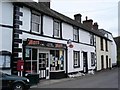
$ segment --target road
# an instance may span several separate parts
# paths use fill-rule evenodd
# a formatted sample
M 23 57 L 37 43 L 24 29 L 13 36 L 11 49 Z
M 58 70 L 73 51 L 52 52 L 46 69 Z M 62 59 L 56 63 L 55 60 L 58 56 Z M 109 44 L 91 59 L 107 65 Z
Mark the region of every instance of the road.
M 97 72 L 93 75 L 88 75 L 80 77 L 74 78 L 75 79 L 70 79 L 55 83 L 43 85 L 41 84 L 39 84 L 37 88 L 118 88 L 118 70 L 119 69 L 115 68 L 111 70 L 106 70 L 98 72 Z

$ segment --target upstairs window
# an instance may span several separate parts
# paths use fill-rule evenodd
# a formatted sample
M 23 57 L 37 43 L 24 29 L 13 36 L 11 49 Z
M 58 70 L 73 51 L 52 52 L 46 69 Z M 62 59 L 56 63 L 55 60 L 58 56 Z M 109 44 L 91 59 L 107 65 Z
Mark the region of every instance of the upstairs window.
M 105 50 L 103 48 L 103 38 L 100 38 L 100 45 L 101 43 L 100 47 L 101 45 L 101 50 Z
M 31 25 L 32 31 L 32 32 L 37 33 L 41 33 L 41 16 L 40 15 L 32 14 L 32 25 L 31 23 L 32 27 Z
M 73 40 L 77 42 L 79 42 L 79 33 L 78 29 L 74 27 L 73 30 Z
M 60 22 L 56 20 L 54 20 L 54 27 L 53 34 L 54 32 L 54 37 L 60 38 Z
M 90 34 L 90 45 L 94 45 L 94 35 L 92 34 Z
M 108 51 L 108 43 L 106 39 L 105 42 L 106 51 Z

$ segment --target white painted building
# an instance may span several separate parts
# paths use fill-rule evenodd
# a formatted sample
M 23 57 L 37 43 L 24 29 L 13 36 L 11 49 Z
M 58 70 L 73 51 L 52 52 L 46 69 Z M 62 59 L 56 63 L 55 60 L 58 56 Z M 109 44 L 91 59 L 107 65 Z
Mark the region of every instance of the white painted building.
M 96 45 L 95 37 L 97 36 L 101 36 L 102 35 L 94 30 L 91 30 L 85 27 L 81 22 L 81 17 L 80 13 L 75 15 L 75 20 L 73 20 L 47 7 L 40 3 L 16 2 L 2 2 L 2 5 L 0 5 L 2 9 L 2 17 L 0 17 L 1 22 L 0 23 L 0 31 L 2 34 L 2 39 L 1 37 L 2 44 L 0 48 L 1 53 L 2 52 L 4 51 L 12 53 L 8 56 L 12 58 L 8 60 L 7 61 L 11 64 L 6 66 L 8 67 L 3 67 L 3 63 L 7 63 L 5 61 L 1 62 L 1 66 L 5 71 L 8 70 L 13 74 L 24 75 L 27 73 L 35 73 L 39 74 L 39 78 L 44 78 L 48 79 L 53 78 L 60 78 L 65 77 L 69 74 L 75 73 L 78 72 L 82 72 L 86 73 L 90 70 L 94 70 L 96 67 L 96 49 L 95 45 Z M 18 63 L 20 59 L 25 61 L 23 67 L 19 67 Z M 1 54 L 1 59 L 3 56 L 3 54 Z

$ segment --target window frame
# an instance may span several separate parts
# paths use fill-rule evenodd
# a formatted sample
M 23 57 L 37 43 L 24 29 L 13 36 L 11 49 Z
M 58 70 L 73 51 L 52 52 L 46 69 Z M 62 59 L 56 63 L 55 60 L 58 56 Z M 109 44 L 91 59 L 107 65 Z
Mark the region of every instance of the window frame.
M 91 52 L 91 66 L 95 66 L 95 53 L 93 52 Z M 93 56 L 92 57 L 92 55 L 93 55 Z
M 5 64 L 4 68 L 3 65 L 0 65 L 0 68 L 5 69 L 11 68 L 11 56 L 9 55 L 0 55 L 0 57 L 3 57 L 4 61 L 3 59 L 2 64 L 6 63 Z M 5 66 L 8 65 L 8 61 L 6 57 L 9 57 L 9 66 Z
M 94 34 L 91 33 L 90 36 L 90 45 L 93 45 L 94 47 L 94 42 L 95 44 L 94 39 Z
M 42 15 L 40 14 L 32 13 L 31 15 L 31 32 L 39 34 L 41 34 L 42 30 L 41 29 L 42 25 L 41 27 L 42 23 Z M 39 17 L 39 24 L 38 22 L 34 22 L 33 19 L 33 15 L 35 15 Z M 33 25 L 32 24 L 36 24 L 40 27 L 38 27 L 38 32 L 33 29 Z
M 73 27 L 73 41 L 78 42 L 79 42 L 79 29 L 77 27 Z M 78 39 L 75 38 L 76 36 L 77 38 Z M 76 34 L 76 32 L 77 32 L 77 33 Z
M 108 51 L 108 41 L 106 39 L 105 42 L 106 51 Z
M 53 20 L 53 37 L 57 38 L 61 38 L 61 24 L 59 20 Z M 57 33 L 59 32 L 59 36 L 58 37 L 55 33 L 55 31 L 59 31 Z M 56 22 L 58 24 L 58 28 L 54 28 L 56 27 L 55 24 Z
M 74 68 L 79 68 L 80 67 L 80 51 L 73 51 L 73 66 Z M 75 58 L 75 54 L 77 54 L 76 56 L 78 56 Z M 76 63 L 75 62 L 77 62 L 77 65 L 75 65 Z M 76 60 L 75 60 L 76 59 Z
M 104 50 L 104 41 L 102 37 L 100 39 L 100 44 L 101 50 L 105 51 Z

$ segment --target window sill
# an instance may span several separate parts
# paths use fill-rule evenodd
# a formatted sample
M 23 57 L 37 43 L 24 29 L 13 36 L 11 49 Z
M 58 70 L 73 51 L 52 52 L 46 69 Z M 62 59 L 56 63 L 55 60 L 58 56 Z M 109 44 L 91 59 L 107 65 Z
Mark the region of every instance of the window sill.
M 53 71 L 49 71 L 52 72 L 62 72 L 66 70 L 55 70 Z
M 72 66 L 75 68 L 80 68 L 80 64 L 79 66 Z

